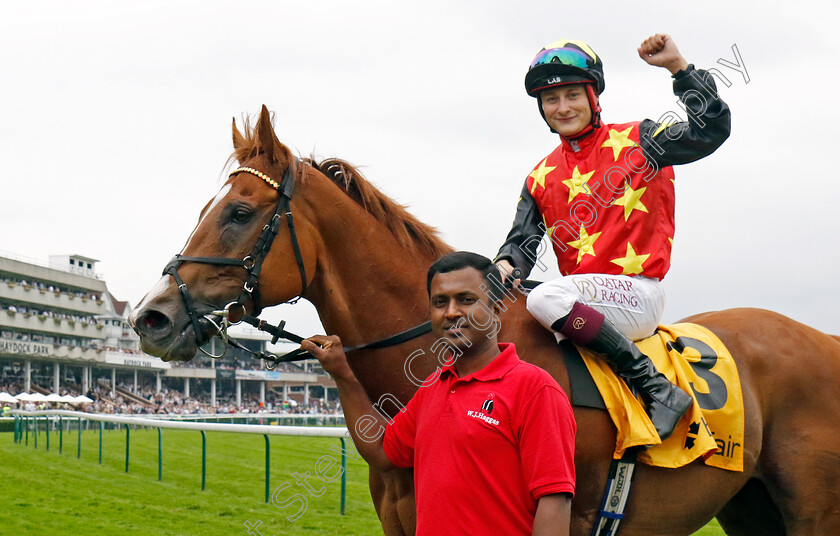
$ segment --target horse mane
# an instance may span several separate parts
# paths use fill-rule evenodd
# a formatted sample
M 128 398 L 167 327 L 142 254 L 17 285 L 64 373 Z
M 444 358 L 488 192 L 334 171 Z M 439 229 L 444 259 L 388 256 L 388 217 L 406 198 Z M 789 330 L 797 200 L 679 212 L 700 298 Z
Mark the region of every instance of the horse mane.
M 407 211 L 405 206 L 393 201 L 374 186 L 349 162 L 336 158 L 330 158 L 317 162 L 310 157 L 302 161 L 314 168 L 333 182 L 377 220 L 388 228 L 402 246 L 407 247 L 418 245 L 436 258 L 453 250 L 439 238 L 436 229 L 420 221 Z
M 406 210 L 406 207 L 393 201 L 366 180 L 358 170 L 350 163 L 337 158 L 329 158 L 318 162 L 311 158 L 304 158 L 299 160 L 318 171 L 338 186 L 352 199 L 360 205 L 378 221 L 385 225 L 403 247 L 418 246 L 436 258 L 453 250 L 439 238 L 436 229 L 420 221 Z M 235 149 L 228 161 L 244 162 L 267 150 L 262 143 L 273 143 L 271 150 L 281 149 L 290 161 L 296 160 L 291 150 L 272 135 L 270 141 L 261 140 L 257 128 L 252 126 L 247 115 L 244 119 L 244 128 L 241 134 L 234 124 L 234 141 Z M 304 180 L 304 171 L 301 166 L 297 166 L 297 180 Z

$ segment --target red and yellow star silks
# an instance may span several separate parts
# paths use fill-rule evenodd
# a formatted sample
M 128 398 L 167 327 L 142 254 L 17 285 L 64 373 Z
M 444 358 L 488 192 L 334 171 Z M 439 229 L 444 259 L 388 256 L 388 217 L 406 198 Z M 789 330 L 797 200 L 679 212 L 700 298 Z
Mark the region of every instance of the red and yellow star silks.
M 539 163 L 529 176 L 526 183 L 540 210 L 559 262 L 561 274 L 598 273 L 640 275 L 662 278 L 669 269 L 672 239 L 674 232 L 674 189 L 672 168 L 668 167 L 657 170 L 648 164 L 639 146 L 638 123 L 605 125 L 590 136 L 579 141 L 580 149 L 577 153 L 564 143 Z

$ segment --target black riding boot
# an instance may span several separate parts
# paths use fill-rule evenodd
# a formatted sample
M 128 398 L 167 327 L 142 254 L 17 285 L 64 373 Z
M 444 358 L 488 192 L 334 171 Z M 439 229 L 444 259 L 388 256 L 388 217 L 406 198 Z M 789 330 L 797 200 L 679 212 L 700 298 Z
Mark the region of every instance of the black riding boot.
M 561 322 L 558 331 L 574 342 L 594 351 L 605 355 L 605 359 L 628 384 L 641 395 L 646 404 L 648 414 L 658 434 L 663 441 L 673 433 L 675 426 L 692 405 L 692 398 L 658 371 L 653 363 L 634 343 L 593 308 L 577 302 L 568 316 L 556 322 L 555 326 Z

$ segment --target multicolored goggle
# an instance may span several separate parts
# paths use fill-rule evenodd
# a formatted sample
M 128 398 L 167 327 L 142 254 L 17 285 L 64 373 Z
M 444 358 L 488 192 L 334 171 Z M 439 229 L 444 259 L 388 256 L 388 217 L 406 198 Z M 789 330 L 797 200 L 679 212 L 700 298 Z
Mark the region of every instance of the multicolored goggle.
M 534 59 L 531 65 L 532 68 L 538 65 L 552 63 L 559 63 L 584 69 L 590 66 L 592 59 L 585 53 L 575 49 L 569 48 L 553 48 L 541 51 Z

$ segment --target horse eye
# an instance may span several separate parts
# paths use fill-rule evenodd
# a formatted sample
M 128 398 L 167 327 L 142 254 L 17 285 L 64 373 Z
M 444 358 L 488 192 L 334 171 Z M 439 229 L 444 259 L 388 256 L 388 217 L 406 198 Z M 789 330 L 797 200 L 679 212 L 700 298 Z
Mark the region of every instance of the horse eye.
M 231 216 L 231 220 L 233 223 L 242 224 L 248 223 L 250 221 L 252 214 L 251 212 L 243 208 L 240 208 L 235 210 Z

